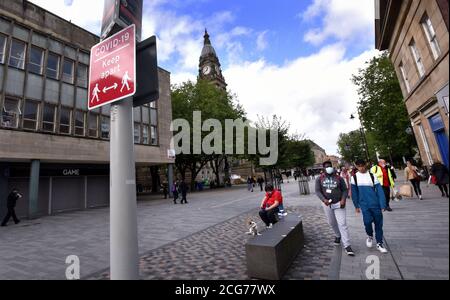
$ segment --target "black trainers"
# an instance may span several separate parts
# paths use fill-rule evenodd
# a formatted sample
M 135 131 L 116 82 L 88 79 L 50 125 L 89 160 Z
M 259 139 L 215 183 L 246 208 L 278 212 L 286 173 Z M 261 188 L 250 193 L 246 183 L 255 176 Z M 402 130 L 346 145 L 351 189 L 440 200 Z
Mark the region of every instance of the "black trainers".
M 355 254 L 350 246 L 346 248 L 345 247 L 345 251 L 348 256 L 353 256 L 351 257 L 355 256 Z
M 341 243 L 341 238 L 340 237 L 336 237 L 334 243 L 336 245 L 340 245 Z
M 16 225 L 22 222 L 19 220 L 16 222 L 15 223 Z

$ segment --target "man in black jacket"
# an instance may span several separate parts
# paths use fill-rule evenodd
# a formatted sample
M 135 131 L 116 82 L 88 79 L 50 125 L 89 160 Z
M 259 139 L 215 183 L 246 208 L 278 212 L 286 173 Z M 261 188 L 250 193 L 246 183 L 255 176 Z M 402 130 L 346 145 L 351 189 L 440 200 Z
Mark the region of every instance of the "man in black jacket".
M 17 189 L 13 189 L 11 193 L 9 195 L 7 199 L 7 209 L 8 211 L 2 223 L 1 222 L 1 227 L 5 227 L 9 221 L 11 217 L 12 217 L 16 225 L 20 223 L 20 221 L 17 217 L 15 211 L 17 200 L 23 197 L 19 192 Z
M 180 185 L 180 191 L 182 195 L 181 205 L 182 204 L 188 204 L 187 199 L 187 194 L 188 188 L 186 182 L 183 180 Z

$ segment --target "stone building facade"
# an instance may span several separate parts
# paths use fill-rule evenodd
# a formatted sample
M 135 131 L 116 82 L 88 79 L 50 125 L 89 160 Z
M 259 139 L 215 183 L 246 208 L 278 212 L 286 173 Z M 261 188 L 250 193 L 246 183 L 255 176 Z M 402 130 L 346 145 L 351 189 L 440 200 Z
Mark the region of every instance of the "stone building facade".
M 92 111 L 87 110 L 87 93 L 90 48 L 99 42 L 99 37 L 25 0 L 0 0 L 0 214 L 4 211 L 6 194 L 14 187 L 19 188 L 24 196 L 18 207 L 20 217 L 46 215 L 60 212 L 109 205 L 109 156 L 110 106 L 105 106 Z M 170 73 L 160 68 L 159 72 L 160 100 L 151 104 L 134 109 L 134 137 L 138 179 L 137 183 L 143 187 L 151 184 L 148 177 L 149 167 L 175 163 L 168 156 L 172 134 L 170 130 L 172 111 L 170 88 Z
M 380 50 L 388 50 L 390 59 L 394 65 L 403 92 L 405 103 L 419 147 L 422 160 L 428 167 L 438 160 L 449 167 L 449 45 L 448 0 L 375 0 L 376 10 L 376 48 Z

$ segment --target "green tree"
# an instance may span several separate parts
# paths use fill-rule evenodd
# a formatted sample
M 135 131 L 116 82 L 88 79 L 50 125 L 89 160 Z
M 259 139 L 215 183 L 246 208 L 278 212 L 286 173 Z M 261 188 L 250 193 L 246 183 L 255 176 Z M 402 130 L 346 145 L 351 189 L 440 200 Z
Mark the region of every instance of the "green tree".
M 407 134 L 406 131 L 410 126 L 410 120 L 407 113 L 399 83 L 393 66 L 385 51 L 381 56 L 375 57 L 370 61 L 364 69 L 360 69 L 357 75 L 353 76 L 352 81 L 358 87 L 358 91 L 360 98 L 358 105 L 358 110 L 362 124 L 373 141 L 374 148 L 384 157 L 388 158 L 392 157 L 393 161 L 400 161 L 403 156 L 411 156 L 416 145 L 415 141 L 413 136 Z
M 192 188 L 198 174 L 207 163 L 212 162 L 214 171 L 216 175 L 218 184 L 220 182 L 219 171 L 219 167 L 226 158 L 223 154 L 223 148 L 225 136 L 225 119 L 236 119 L 245 117 L 245 113 L 241 106 L 237 103 L 235 95 L 226 92 L 205 81 L 200 80 L 196 83 L 188 82 L 172 87 L 172 91 L 173 119 L 183 119 L 188 121 L 192 129 L 194 129 L 193 124 L 193 113 L 198 110 L 202 115 L 202 121 L 209 119 L 220 120 L 222 127 L 222 148 L 219 153 L 207 154 L 203 153 L 194 155 L 193 148 L 193 130 L 191 132 L 191 154 L 181 154 L 176 156 L 176 167 L 184 179 L 188 169 L 192 175 Z M 202 132 L 202 140 L 209 132 Z
M 351 163 L 356 161 L 358 159 L 366 159 L 366 155 L 364 146 L 364 142 L 362 138 L 360 130 L 356 130 L 349 133 L 344 133 L 340 134 L 338 142 L 339 153 L 342 157 L 344 161 Z

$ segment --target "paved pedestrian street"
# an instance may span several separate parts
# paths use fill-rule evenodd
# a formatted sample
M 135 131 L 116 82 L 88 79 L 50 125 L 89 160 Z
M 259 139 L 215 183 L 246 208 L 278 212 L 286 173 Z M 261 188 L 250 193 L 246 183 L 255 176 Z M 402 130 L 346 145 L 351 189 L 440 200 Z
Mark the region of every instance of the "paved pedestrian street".
M 339 247 L 333 245 L 334 237 L 327 223 L 319 201 L 314 195 L 298 197 L 298 185 L 292 182 L 284 185 L 285 204 L 289 213 L 303 216 L 305 236 L 305 246 L 283 279 L 290 280 L 367 279 L 366 271 L 371 264 L 365 261 L 372 254 L 380 259 L 380 279 L 448 279 L 448 233 L 448 199 L 438 197 L 435 187 L 424 187 L 425 201 L 405 200 L 393 203 L 394 212 L 385 214 L 385 235 L 390 254 L 382 255 L 375 250 L 366 249 L 362 216 L 355 214 L 353 206 L 349 202 L 348 219 L 353 246 L 356 253 L 356 258 L 347 257 Z M 189 205 L 173 205 L 171 200 L 150 200 L 139 202 L 139 227 L 140 271 L 142 279 L 153 280 L 161 279 L 202 280 L 249 279 L 246 274 L 245 243 L 251 237 L 245 234 L 247 230 L 246 221 L 250 218 L 258 221 L 260 228 L 264 228 L 258 218 L 258 209 L 263 193 L 248 193 L 244 187 L 235 187 L 227 190 L 207 191 L 190 195 Z M 109 260 L 109 209 L 98 209 L 54 216 L 32 221 L 26 221 L 20 226 L 11 226 L 0 230 L 0 279 L 65 279 L 66 257 L 70 255 L 79 255 L 82 279 L 107 279 Z

